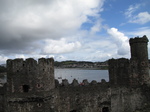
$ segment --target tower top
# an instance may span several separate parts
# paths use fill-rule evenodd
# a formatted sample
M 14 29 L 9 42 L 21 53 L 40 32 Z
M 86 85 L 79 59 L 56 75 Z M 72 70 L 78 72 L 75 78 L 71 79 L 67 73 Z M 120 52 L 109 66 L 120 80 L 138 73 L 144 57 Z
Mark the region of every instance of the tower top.
M 131 37 L 129 41 L 130 45 L 134 43 L 147 43 L 149 41 L 146 35 L 142 36 L 144 37 L 138 37 L 132 38 Z

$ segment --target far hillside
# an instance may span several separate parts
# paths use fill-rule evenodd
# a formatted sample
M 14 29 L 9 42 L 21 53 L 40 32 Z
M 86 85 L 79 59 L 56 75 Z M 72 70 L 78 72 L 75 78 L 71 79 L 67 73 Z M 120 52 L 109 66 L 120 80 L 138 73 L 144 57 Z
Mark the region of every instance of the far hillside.
M 81 68 L 96 69 L 108 69 L 108 62 L 107 61 L 103 62 L 97 62 L 83 61 L 74 61 L 70 60 L 68 61 L 64 61 L 60 62 L 56 61 L 55 62 L 54 64 L 55 68 Z

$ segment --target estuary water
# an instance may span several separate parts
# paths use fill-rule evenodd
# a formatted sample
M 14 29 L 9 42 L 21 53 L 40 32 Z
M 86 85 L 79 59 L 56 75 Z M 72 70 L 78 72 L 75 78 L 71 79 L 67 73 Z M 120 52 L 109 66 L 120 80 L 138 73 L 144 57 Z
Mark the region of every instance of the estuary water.
M 85 69 L 69 69 L 63 68 L 65 69 L 55 69 L 55 79 L 58 79 L 61 84 L 63 78 L 64 79 L 68 79 L 69 83 L 72 83 L 73 79 L 77 79 L 79 83 L 83 81 L 85 79 L 89 80 L 87 81 L 90 82 L 93 80 L 96 80 L 97 82 L 101 82 L 101 79 L 104 79 L 108 82 L 109 81 L 108 70 L 93 70 L 89 69 L 91 70 Z

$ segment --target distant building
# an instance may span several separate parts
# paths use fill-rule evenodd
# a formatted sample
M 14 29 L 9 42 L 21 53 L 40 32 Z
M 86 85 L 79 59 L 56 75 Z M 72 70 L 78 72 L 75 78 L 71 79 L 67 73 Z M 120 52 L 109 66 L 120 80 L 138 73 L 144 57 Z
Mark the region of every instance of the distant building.
M 110 83 L 103 80 L 100 82 L 92 81 L 90 84 L 86 79 L 80 85 L 76 79 L 70 85 L 67 80 L 63 80 L 61 85 L 58 81 L 54 79 L 54 61 L 52 58 L 46 59 L 42 58 L 37 61 L 31 58 L 25 60 L 21 59 L 7 60 L 7 84 L 0 88 L 0 112 L 150 112 L 150 96 L 150 83 L 149 70 L 148 53 L 147 46 L 148 40 L 146 36 L 139 38 L 131 38 L 129 42 L 131 49 L 131 60 L 123 58 L 119 59 L 111 59 L 108 61 L 109 67 L 109 77 Z

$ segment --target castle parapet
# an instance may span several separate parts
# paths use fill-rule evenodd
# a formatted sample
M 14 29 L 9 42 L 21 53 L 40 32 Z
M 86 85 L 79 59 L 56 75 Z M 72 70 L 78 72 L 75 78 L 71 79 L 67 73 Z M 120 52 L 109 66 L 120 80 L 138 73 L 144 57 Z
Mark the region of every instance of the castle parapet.
M 145 34 L 142 38 L 140 37 L 130 38 L 129 42 L 130 44 L 130 45 L 134 43 L 146 43 L 150 41 L 148 39 Z
M 80 86 L 85 87 L 98 86 L 102 87 L 106 87 L 107 86 L 108 87 L 109 86 L 109 82 L 105 82 L 107 81 L 104 79 L 101 80 L 101 82 L 97 82 L 96 80 L 93 80 L 90 82 L 89 83 L 87 79 L 85 79 L 81 82 L 79 83 L 77 79 L 73 79 L 72 83 L 68 83 L 70 82 L 66 79 L 62 79 L 62 80 L 61 84 L 56 78 L 55 80 L 55 85 L 56 89 L 58 87 L 73 87 L 71 88 L 78 87 L 82 87 Z
M 87 79 L 84 79 L 82 83 L 84 84 L 82 85 L 89 85 L 89 83 Z
M 72 83 L 73 86 L 78 86 L 79 85 L 78 80 L 74 79 Z
M 69 84 L 68 80 L 67 79 L 63 79 L 62 82 L 62 86 L 68 86 Z
M 8 84 L 7 91 L 10 93 L 24 93 L 28 92 L 31 93 L 36 91 L 37 92 L 48 91 L 54 88 L 55 88 L 54 71 L 54 59 L 52 58 L 44 59 L 46 58 L 41 58 L 37 61 L 32 58 L 29 58 L 25 60 L 21 59 L 7 60 L 7 66 Z
M 131 60 L 133 58 L 137 58 L 137 60 L 142 61 L 148 61 L 148 50 L 147 46 L 148 42 L 148 38 L 144 35 L 143 37 L 138 37 L 132 38 L 129 40 L 131 53 Z

